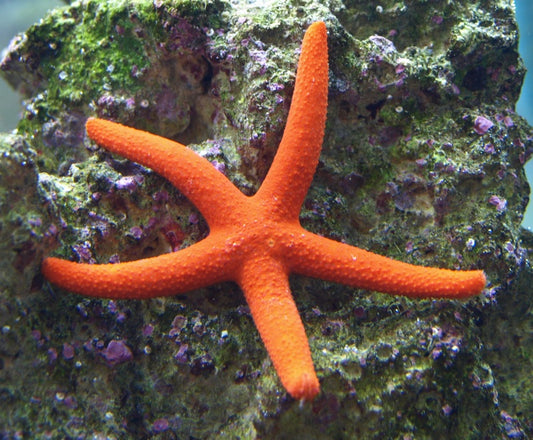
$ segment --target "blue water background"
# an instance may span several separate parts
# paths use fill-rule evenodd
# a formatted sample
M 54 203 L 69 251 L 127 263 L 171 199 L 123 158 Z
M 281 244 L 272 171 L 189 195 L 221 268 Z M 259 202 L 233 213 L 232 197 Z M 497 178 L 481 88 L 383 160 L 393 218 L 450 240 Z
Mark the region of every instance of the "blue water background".
M 0 50 L 7 47 L 10 41 L 17 33 L 22 32 L 45 15 L 47 11 L 56 7 L 66 5 L 61 0 L 0 0 Z M 10 131 L 14 129 L 20 117 L 21 111 L 21 97 L 2 79 L 0 79 L 0 132 Z
M 517 113 L 526 118 L 531 126 L 533 123 L 533 0 L 516 0 L 516 13 L 518 21 L 520 33 L 519 51 L 528 70 L 526 77 L 516 109 Z M 533 231 L 533 203 L 529 203 L 523 222 L 523 226 Z M 526 164 L 526 173 L 531 186 L 533 180 L 533 159 Z
M 13 36 L 18 32 L 22 32 L 29 26 L 43 17 L 47 10 L 64 4 L 59 0 L 0 0 L 1 21 L 0 32 L 0 47 L 6 47 Z M 533 0 L 515 0 L 516 10 L 520 31 L 520 52 L 529 71 L 517 106 L 517 113 L 524 116 L 533 126 Z M 0 132 L 10 131 L 15 127 L 20 115 L 21 109 L 20 98 L 4 81 L 0 80 Z M 524 226 L 533 230 L 533 204 L 529 204 L 524 220 Z M 525 166 L 529 182 L 533 182 L 533 160 Z

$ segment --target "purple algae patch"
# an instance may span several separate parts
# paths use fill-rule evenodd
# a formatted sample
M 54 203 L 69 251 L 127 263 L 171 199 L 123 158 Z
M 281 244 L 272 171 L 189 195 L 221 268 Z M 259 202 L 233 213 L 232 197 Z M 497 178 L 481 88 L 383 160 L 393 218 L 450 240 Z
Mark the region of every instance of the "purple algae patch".
M 143 235 L 143 230 L 141 227 L 137 226 L 132 226 L 129 231 L 132 237 L 136 239 L 137 240 L 141 239 Z
M 188 361 L 187 350 L 188 352 L 188 344 L 181 344 L 178 350 L 174 355 L 174 357 L 178 363 L 182 364 L 186 364 Z
M 143 336 L 148 337 L 152 336 L 154 330 L 154 326 L 152 324 L 148 324 L 144 326 L 142 332 Z
M 514 122 L 511 117 L 507 116 L 506 115 L 503 119 L 503 124 L 504 122 L 505 126 L 509 128 L 510 127 L 514 126 Z
M 169 421 L 165 418 L 160 418 L 156 420 L 155 420 L 153 424 L 153 429 L 155 433 L 159 433 L 168 430 L 169 426 Z
M 58 355 L 57 354 L 57 350 L 54 348 L 50 348 L 47 352 L 49 363 L 49 364 L 53 364 L 57 359 Z
M 492 195 L 489 199 L 489 203 L 494 206 L 495 206 L 498 212 L 502 212 L 506 210 L 507 204 L 507 200 L 496 195 Z
M 75 354 L 75 350 L 74 348 L 71 344 L 65 343 L 63 345 L 63 352 L 62 350 L 63 357 L 64 359 L 69 360 L 73 359 L 73 358 Z
M 126 344 L 121 340 L 111 340 L 108 345 L 101 353 L 106 360 L 110 366 L 114 366 L 118 364 L 132 360 L 133 356 L 132 352 Z
M 489 129 L 493 127 L 493 122 L 486 118 L 482 116 L 479 116 L 475 119 L 474 124 L 474 130 L 477 134 L 482 135 L 486 133 Z

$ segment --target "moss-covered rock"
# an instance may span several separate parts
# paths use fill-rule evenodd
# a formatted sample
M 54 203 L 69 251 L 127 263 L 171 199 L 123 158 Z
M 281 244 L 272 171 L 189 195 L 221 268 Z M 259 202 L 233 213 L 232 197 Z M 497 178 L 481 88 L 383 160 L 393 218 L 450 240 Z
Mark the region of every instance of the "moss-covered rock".
M 5 438 L 361 438 L 525 438 L 533 434 L 533 386 L 530 379 L 533 360 L 531 270 L 526 256 L 533 239 L 519 227 L 530 191 L 522 168 L 533 147 L 531 127 L 513 111 L 525 72 L 517 51 L 517 31 L 513 8 L 508 0 L 381 1 L 275 2 L 85 0 L 54 11 L 14 40 L 0 65 L 2 75 L 26 98 L 26 110 L 15 134 L 0 138 L 0 290 L 0 431 Z M 183 296 L 138 302 L 87 299 L 54 289 L 38 273 L 44 254 L 89 262 L 128 261 L 177 250 L 205 237 L 208 227 L 194 207 L 164 179 L 149 170 L 99 149 L 84 134 L 84 120 L 95 114 L 186 143 L 224 172 L 244 193 L 252 194 L 265 176 L 280 139 L 288 111 L 300 44 L 306 27 L 315 20 L 325 20 L 329 31 L 330 79 L 327 128 L 320 163 L 301 216 L 306 229 L 407 262 L 452 268 L 483 268 L 490 282 L 483 296 L 466 301 L 413 301 L 298 277 L 290 281 L 309 339 L 322 390 L 315 401 L 302 407 L 285 393 L 262 345 L 240 290 L 233 284 L 219 285 Z

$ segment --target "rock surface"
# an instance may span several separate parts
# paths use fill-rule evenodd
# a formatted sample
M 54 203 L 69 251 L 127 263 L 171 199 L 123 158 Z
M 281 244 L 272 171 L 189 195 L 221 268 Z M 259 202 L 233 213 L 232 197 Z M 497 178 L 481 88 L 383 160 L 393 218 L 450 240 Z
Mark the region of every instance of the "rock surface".
M 271 2 L 86 0 L 54 11 L 14 40 L 0 65 L 2 74 L 26 99 L 26 111 L 14 135 L 0 135 L 0 324 L 0 432 L 3 438 L 256 438 L 348 439 L 527 438 L 533 435 L 533 351 L 531 271 L 526 254 L 533 240 L 519 225 L 530 194 L 523 167 L 533 148 L 531 127 L 513 111 L 525 73 L 517 51 L 518 32 L 510 0 L 382 1 Z M 86 138 L 83 122 L 91 115 L 112 119 L 185 143 L 222 170 L 243 192 L 251 194 L 258 188 L 276 151 L 285 124 L 301 40 L 308 24 L 324 19 L 329 31 L 330 73 L 328 121 L 321 160 L 301 217 L 305 228 L 406 262 L 452 268 L 483 268 L 490 281 L 483 295 L 465 302 L 409 300 L 298 277 L 290 281 L 309 339 L 322 390 L 316 401 L 302 407 L 285 393 L 262 345 L 240 291 L 234 284 L 219 285 L 183 296 L 139 302 L 86 299 L 55 289 L 43 281 L 38 269 L 45 254 L 86 262 L 127 261 L 180 249 L 206 236 L 207 226 L 195 208 L 166 181 L 149 170 L 101 150 Z

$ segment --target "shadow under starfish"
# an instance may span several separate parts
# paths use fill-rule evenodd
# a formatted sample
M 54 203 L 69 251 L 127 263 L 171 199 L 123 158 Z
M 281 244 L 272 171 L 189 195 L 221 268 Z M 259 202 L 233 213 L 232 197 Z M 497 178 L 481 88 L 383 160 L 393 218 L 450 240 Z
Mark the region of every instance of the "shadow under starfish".
M 100 119 L 88 119 L 86 126 L 89 136 L 100 145 L 113 152 L 151 168 L 166 178 L 196 205 L 207 221 L 211 232 L 206 238 L 185 249 L 151 258 L 118 264 L 81 264 L 56 258 L 45 258 L 41 271 L 51 283 L 82 295 L 119 299 L 140 299 L 174 295 L 224 281 L 235 281 L 242 289 L 256 325 L 282 383 L 292 397 L 307 401 L 313 399 L 319 391 L 319 383 L 315 372 L 305 331 L 290 291 L 288 278 L 291 273 L 342 283 L 350 286 L 418 298 L 462 298 L 478 294 L 483 290 L 486 280 L 483 271 L 457 271 L 416 266 L 394 260 L 311 233 L 300 226 L 299 214 L 318 162 L 324 133 L 327 107 L 328 77 L 327 33 L 325 23 L 317 22 L 310 26 L 304 37 L 293 97 L 283 138 L 268 174 L 258 192 L 249 198 L 243 194 L 205 159 L 183 145 L 152 134 Z

